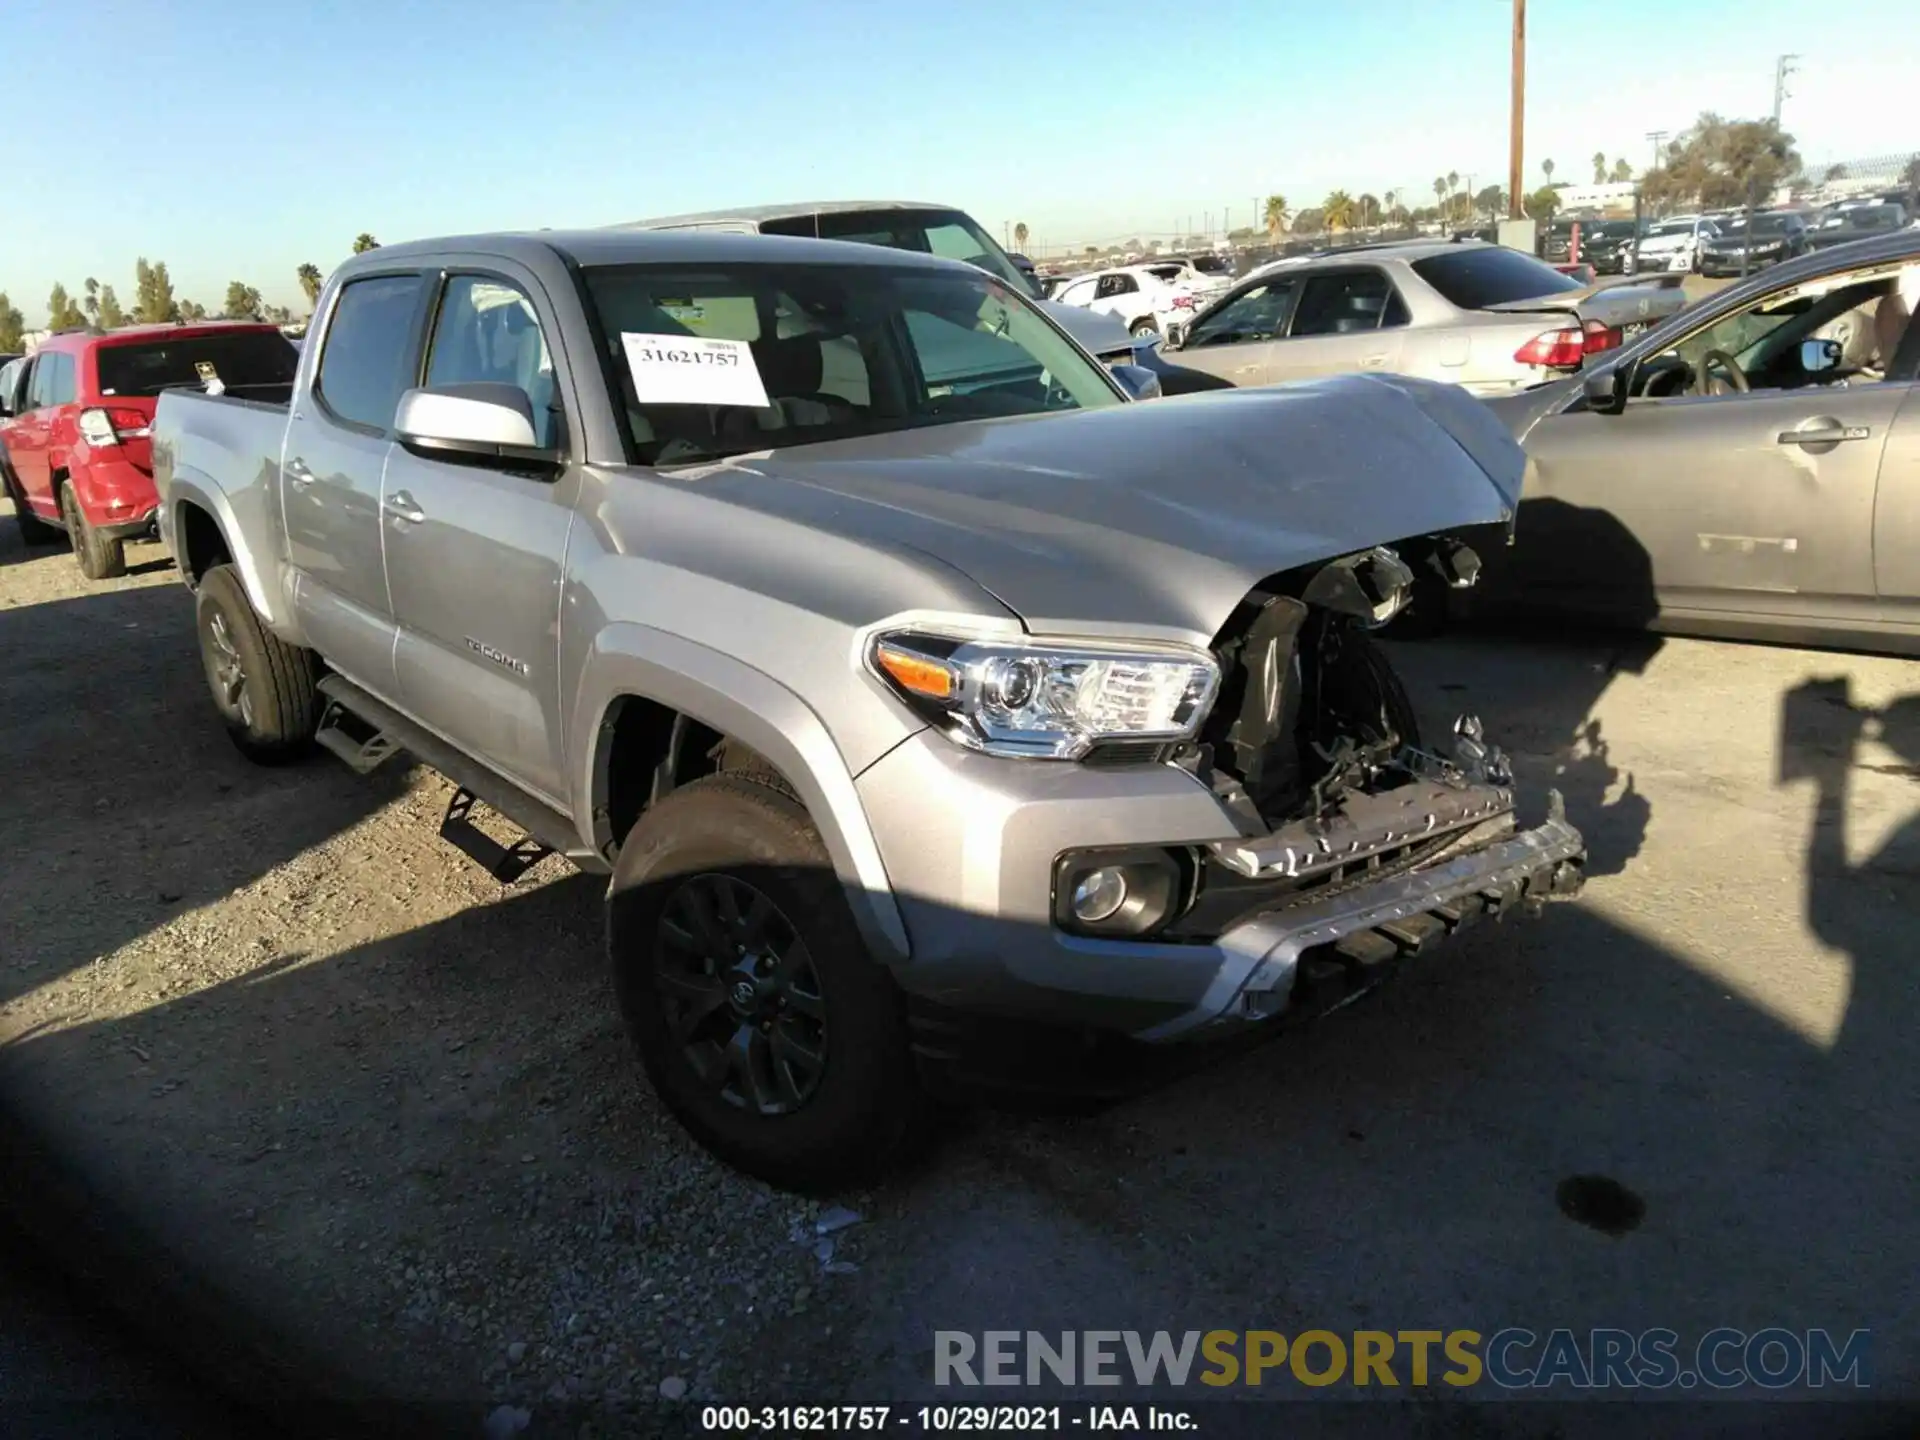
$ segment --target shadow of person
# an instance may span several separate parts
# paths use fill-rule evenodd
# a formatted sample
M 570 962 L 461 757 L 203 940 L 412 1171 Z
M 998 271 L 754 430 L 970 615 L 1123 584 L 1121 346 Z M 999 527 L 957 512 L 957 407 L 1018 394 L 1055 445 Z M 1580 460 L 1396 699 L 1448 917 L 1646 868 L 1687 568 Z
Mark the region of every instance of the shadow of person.
M 1807 925 L 1823 942 L 1845 952 L 1852 968 L 1845 1012 L 1832 1049 L 1836 1072 L 1861 1084 L 1903 1072 L 1911 1044 L 1911 1019 L 1920 1007 L 1920 949 L 1912 941 L 1912 917 L 1920 911 L 1920 809 L 1908 814 L 1870 855 L 1856 863 L 1852 831 L 1867 822 L 1872 809 L 1856 792 L 1856 777 L 1864 772 L 1920 780 L 1920 693 L 1903 697 L 1878 710 L 1855 702 L 1846 678 L 1810 680 L 1783 697 L 1779 780 L 1783 785 L 1810 779 L 1817 791 L 1805 867 Z M 1891 764 L 1869 762 L 1861 752 L 1873 740 L 1895 757 Z

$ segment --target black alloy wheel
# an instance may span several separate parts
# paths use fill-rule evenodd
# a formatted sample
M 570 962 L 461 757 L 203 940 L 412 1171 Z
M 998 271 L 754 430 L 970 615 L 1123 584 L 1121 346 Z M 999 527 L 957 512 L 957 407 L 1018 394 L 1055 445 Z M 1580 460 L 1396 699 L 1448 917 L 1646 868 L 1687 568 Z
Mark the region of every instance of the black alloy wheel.
M 704 872 L 686 878 L 666 897 L 658 927 L 654 981 L 672 1037 L 695 1074 L 732 1106 L 770 1117 L 791 1114 L 813 1098 L 827 1066 L 828 1024 L 825 997 L 810 952 L 794 924 L 770 897 L 739 876 Z

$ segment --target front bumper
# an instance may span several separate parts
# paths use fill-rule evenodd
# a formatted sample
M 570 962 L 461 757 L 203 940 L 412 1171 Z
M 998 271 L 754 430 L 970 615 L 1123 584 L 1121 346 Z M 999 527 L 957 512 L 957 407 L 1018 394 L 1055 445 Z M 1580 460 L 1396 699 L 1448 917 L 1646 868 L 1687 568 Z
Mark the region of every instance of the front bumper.
M 1245 837 L 1210 790 L 1185 771 L 1159 763 L 1114 768 L 1002 761 L 963 750 L 925 731 L 872 766 L 856 781 L 908 932 L 912 958 L 894 969 L 909 997 L 949 1010 L 1042 1022 L 1161 1043 L 1215 1034 L 1303 1008 L 1320 1009 L 1378 981 L 1398 958 L 1421 950 L 1479 917 L 1578 893 L 1585 845 L 1555 799 L 1544 823 L 1522 831 L 1513 819 L 1511 790 L 1479 780 L 1455 786 L 1450 809 L 1430 787 L 1409 787 L 1343 830 L 1295 826 L 1268 836 Z M 1141 845 L 1188 848 L 1200 865 L 1201 893 L 1186 918 L 1154 939 L 1136 940 L 1075 936 L 1054 924 L 1054 862 L 1066 851 Z

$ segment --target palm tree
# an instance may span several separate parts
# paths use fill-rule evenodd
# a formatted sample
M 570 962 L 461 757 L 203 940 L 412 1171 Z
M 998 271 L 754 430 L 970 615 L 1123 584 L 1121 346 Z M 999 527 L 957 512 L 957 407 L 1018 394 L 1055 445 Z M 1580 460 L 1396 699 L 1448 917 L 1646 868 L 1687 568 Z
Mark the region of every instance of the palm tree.
M 1029 229 L 1025 222 L 1016 222 L 1014 229 L 1014 237 L 1017 250 L 1024 253 L 1027 247 L 1027 242 L 1029 234 Z
M 1381 208 L 1379 199 L 1369 193 L 1364 193 L 1358 198 L 1357 205 L 1361 227 L 1371 226 L 1377 219 Z
M 1633 176 L 1633 166 L 1624 158 L 1616 158 L 1611 170 L 1611 179 L 1616 183 L 1622 183 L 1630 181 Z
M 1352 230 L 1357 207 L 1352 197 L 1343 190 L 1337 190 L 1329 195 L 1322 208 L 1326 227 L 1331 231 Z
M 1542 160 L 1542 168 L 1546 181 L 1550 187 L 1552 179 L 1554 169 L 1554 163 L 1550 158 Z
M 96 278 L 88 277 L 84 282 L 85 297 L 82 304 L 90 322 L 97 324 L 100 310 L 99 291 L 99 284 Z
M 1389 189 L 1383 193 L 1382 202 L 1384 210 L 1389 219 L 1397 208 L 1401 192 L 1397 189 Z
M 1592 158 L 1594 170 L 1594 182 L 1597 184 L 1606 182 L 1608 171 L 1605 153 L 1596 151 Z
M 1446 176 L 1447 188 L 1447 192 L 1449 196 L 1458 189 L 1460 178 L 1457 172 L 1450 171 Z
M 1440 176 L 1434 179 L 1433 188 L 1436 199 L 1436 210 L 1445 197 L 1448 189 L 1446 177 Z
M 1286 197 L 1280 194 L 1274 194 L 1267 197 L 1264 210 L 1264 224 L 1270 239 L 1277 240 L 1280 234 L 1285 231 L 1292 217 Z
M 323 283 L 321 273 L 315 264 L 309 262 L 299 265 L 297 272 L 298 281 L 310 307 L 316 304 Z
M 353 242 L 353 253 L 358 254 L 363 253 L 379 247 L 379 243 L 370 232 L 361 232 Z

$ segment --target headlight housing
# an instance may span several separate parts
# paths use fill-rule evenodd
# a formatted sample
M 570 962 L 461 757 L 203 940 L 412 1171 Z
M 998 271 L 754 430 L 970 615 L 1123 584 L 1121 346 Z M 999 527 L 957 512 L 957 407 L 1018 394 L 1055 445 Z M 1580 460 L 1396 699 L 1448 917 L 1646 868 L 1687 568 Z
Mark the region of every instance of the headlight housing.
M 1101 742 L 1120 740 L 1175 742 L 1191 739 L 1205 718 L 1219 685 L 1219 668 L 1212 655 L 1185 647 L 1032 639 L 968 639 L 908 631 L 877 635 L 869 647 L 868 664 L 883 682 L 962 745 L 996 756 L 1076 760 Z

